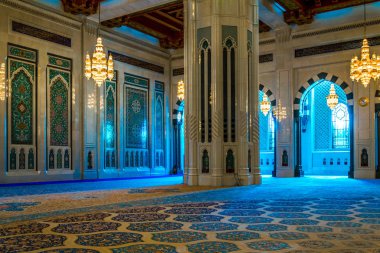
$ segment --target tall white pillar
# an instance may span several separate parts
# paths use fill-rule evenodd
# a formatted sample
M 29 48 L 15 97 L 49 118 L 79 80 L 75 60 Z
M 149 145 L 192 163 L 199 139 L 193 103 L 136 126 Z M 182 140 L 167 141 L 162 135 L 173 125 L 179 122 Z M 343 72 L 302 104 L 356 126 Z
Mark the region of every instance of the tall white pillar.
M 261 176 L 258 164 L 259 147 L 258 142 L 258 94 L 258 11 L 257 0 L 225 0 L 221 1 L 211 0 L 184 0 L 185 31 L 185 116 L 185 133 L 186 145 L 184 183 L 191 185 L 240 185 L 257 184 L 261 182 Z

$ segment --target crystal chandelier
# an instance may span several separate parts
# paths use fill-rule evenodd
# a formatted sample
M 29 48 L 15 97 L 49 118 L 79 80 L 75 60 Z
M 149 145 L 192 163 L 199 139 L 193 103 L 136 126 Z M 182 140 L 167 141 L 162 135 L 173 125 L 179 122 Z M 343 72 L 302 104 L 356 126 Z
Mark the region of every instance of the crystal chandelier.
M 332 110 L 335 108 L 338 103 L 338 95 L 336 93 L 335 88 L 333 82 L 330 87 L 330 92 L 328 96 L 326 96 L 327 103 L 328 107 Z
M 361 49 L 361 59 L 359 60 L 357 56 L 351 59 L 350 78 L 354 81 L 360 81 L 365 88 L 369 83 L 371 79 L 376 80 L 380 78 L 380 56 L 376 56 L 374 53 L 371 58 L 370 55 L 368 42 L 366 38 L 366 9 L 365 0 L 364 1 L 364 34 L 363 45 Z
M 286 119 L 287 115 L 286 107 L 283 107 L 281 103 L 281 100 L 279 100 L 278 104 L 273 111 L 273 116 L 280 122 L 285 119 Z
M 0 100 L 3 101 L 5 100 L 6 94 L 6 85 L 5 78 L 6 80 L 5 75 L 5 63 L 1 63 L 0 68 Z
M 184 83 L 182 80 L 178 82 L 177 85 L 177 96 L 178 100 L 183 101 L 185 96 L 184 87 Z
M 101 37 L 99 35 L 99 26 L 97 32 L 98 34 L 96 48 L 93 54 L 92 61 L 89 54 L 86 54 L 85 69 L 85 75 L 88 80 L 92 77 L 98 86 L 100 87 L 107 78 L 111 80 L 113 78 L 114 74 L 113 61 L 111 53 L 107 61 L 104 51 Z M 100 1 L 99 3 L 99 24 L 100 26 Z
M 260 109 L 264 115 L 264 116 L 268 116 L 267 115 L 270 110 L 270 105 L 271 105 L 268 99 L 268 96 L 264 93 L 263 99 L 260 104 Z

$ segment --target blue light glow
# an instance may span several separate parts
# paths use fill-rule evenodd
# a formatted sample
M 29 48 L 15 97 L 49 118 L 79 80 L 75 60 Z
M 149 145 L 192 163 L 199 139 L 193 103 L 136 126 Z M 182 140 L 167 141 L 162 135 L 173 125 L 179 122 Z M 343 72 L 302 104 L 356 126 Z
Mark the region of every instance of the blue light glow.
M 129 27 L 125 26 L 120 26 L 122 27 L 114 28 L 114 30 L 130 36 L 135 38 L 146 42 L 151 44 L 158 45 L 159 45 L 159 40 L 151 36 L 141 32 Z

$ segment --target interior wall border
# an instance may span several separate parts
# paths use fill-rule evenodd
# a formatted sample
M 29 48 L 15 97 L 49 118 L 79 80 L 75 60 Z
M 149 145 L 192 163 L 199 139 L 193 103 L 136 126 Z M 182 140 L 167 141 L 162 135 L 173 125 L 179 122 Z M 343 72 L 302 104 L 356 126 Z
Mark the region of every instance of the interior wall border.
M 141 60 L 113 51 L 110 51 L 109 49 L 108 53 L 111 54 L 112 54 L 113 58 L 114 61 L 118 61 L 141 68 L 149 70 L 162 74 L 164 74 L 164 67 L 162 66 L 157 65 Z
M 318 46 L 310 47 L 305 48 L 295 49 L 294 56 L 296 58 L 309 56 L 327 53 L 337 52 L 342 51 L 361 48 L 362 44 L 362 39 L 358 39 L 360 40 L 354 40 L 336 43 Z M 369 45 L 372 46 L 380 45 L 380 36 L 376 36 L 376 37 L 367 38 L 368 40 Z
M 301 33 L 292 35 L 292 39 L 296 39 L 301 38 L 314 36 L 328 33 L 337 32 L 346 30 L 350 30 L 363 27 L 366 26 L 379 25 L 380 23 L 380 19 L 375 19 L 377 20 L 372 20 L 370 21 L 353 24 L 335 27 L 311 32 Z
M 44 6 L 35 6 L 31 3 L 18 0 L 0 0 L 0 5 L 1 5 L 19 10 L 39 17 L 42 18 L 48 19 L 48 20 L 59 24 L 68 26 L 77 30 L 81 30 L 81 23 L 80 21 L 73 18 L 64 16 L 58 12 L 54 11 L 54 15 L 50 14 L 51 10 L 47 10 Z
M 12 20 L 11 27 L 12 25 L 12 31 L 37 38 L 43 40 L 47 41 L 64 46 L 69 47 L 71 47 L 72 43 L 71 42 L 71 38 L 66 37 L 52 32 L 48 31 L 32 26 L 16 21 Z

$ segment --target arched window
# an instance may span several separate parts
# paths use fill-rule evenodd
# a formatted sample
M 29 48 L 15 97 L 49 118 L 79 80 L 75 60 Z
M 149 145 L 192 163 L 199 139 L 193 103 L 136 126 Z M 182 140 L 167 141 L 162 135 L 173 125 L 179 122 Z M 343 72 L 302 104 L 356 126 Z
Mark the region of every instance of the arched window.
M 275 131 L 274 128 L 274 119 L 272 113 L 272 107 L 271 109 L 268 113 L 267 115 L 264 115 L 260 109 L 259 107 L 259 119 L 260 125 L 259 123 L 260 130 L 259 128 L 260 134 L 260 150 L 263 151 L 273 151 L 275 143 L 274 138 Z M 264 92 L 260 91 L 259 92 L 259 99 L 260 103 L 263 100 Z
M 332 111 L 332 148 L 349 148 L 349 115 L 348 110 L 346 105 L 342 103 L 339 103 Z

